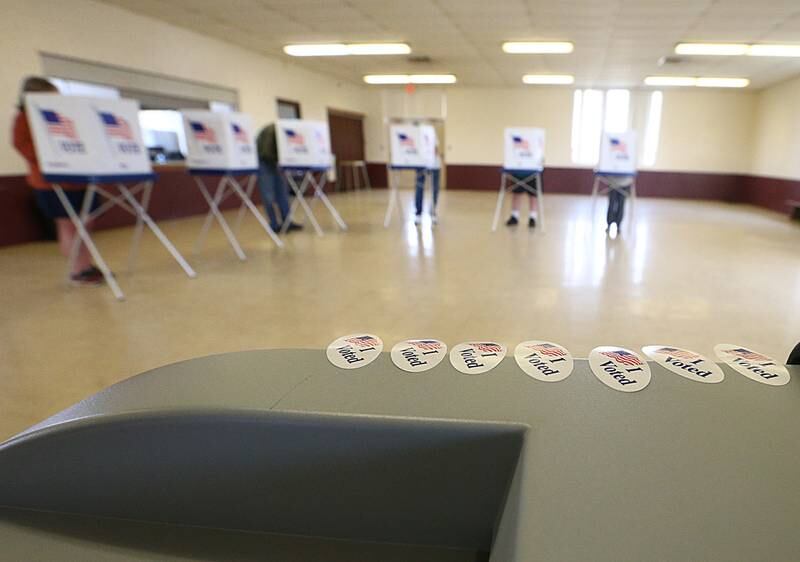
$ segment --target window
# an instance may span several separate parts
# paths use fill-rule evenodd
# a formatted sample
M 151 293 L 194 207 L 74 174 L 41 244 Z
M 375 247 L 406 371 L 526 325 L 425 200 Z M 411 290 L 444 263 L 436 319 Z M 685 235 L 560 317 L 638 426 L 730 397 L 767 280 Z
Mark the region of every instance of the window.
M 187 152 L 187 147 L 182 117 L 178 111 L 170 110 L 141 110 L 139 114 L 139 121 L 142 132 L 144 144 L 148 149 L 152 159 L 156 162 L 163 162 L 182 159 Z
M 281 119 L 301 119 L 301 113 L 300 104 L 297 102 L 288 100 L 278 99 L 277 101 L 278 117 Z
M 50 77 L 49 79 L 58 89 L 61 94 L 66 95 L 90 97 L 107 98 L 116 99 L 120 97 L 120 93 L 117 88 L 101 85 L 86 82 Z
M 629 127 L 630 91 L 622 89 L 614 89 L 606 92 L 604 131 L 611 133 L 621 133 L 627 131 Z
M 630 91 L 623 89 L 613 89 L 606 92 L 598 89 L 575 90 L 573 104 L 572 143 L 572 159 L 575 164 L 594 165 L 598 162 L 599 156 L 601 136 L 604 131 L 613 132 L 623 132 L 629 129 L 630 123 Z
M 650 94 L 645 131 L 644 146 L 642 158 L 642 164 L 645 166 L 651 166 L 655 165 L 660 135 L 660 129 L 663 101 L 663 95 L 661 91 L 655 91 Z

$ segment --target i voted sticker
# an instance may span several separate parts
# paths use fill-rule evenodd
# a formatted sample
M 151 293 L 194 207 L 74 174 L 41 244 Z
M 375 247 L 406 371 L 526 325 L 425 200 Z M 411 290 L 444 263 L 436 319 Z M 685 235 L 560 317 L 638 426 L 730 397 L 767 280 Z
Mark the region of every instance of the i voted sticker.
M 369 334 L 353 334 L 339 338 L 330 344 L 327 349 L 327 357 L 331 363 L 337 367 L 344 369 L 356 369 L 367 365 L 376 359 L 380 354 L 383 348 L 383 342 L 377 336 Z
M 610 346 L 601 346 L 592 350 L 589 355 L 589 364 L 594 375 L 604 384 L 613 389 L 623 392 L 637 392 L 647 387 L 651 379 L 651 371 L 646 362 L 642 360 L 637 353 L 620 347 Z
M 435 367 L 443 360 L 447 353 L 447 346 L 442 341 L 431 339 L 412 339 L 400 342 L 395 345 L 391 352 L 391 358 L 394 364 L 399 368 L 408 372 L 417 373 L 426 371 Z
M 506 354 L 506 346 L 495 342 L 466 342 L 454 346 L 450 353 L 450 360 L 452 365 L 460 372 L 466 374 L 480 374 L 488 372 L 495 367 L 502 361 Z
M 790 380 L 789 372 L 784 365 L 780 364 L 770 357 L 741 346 L 730 344 L 717 344 L 714 349 L 717 357 L 739 373 L 754 381 L 773 386 L 781 386 L 787 384 Z
M 677 347 L 652 345 L 643 347 L 642 351 L 650 358 L 668 370 L 690 380 L 705 383 L 718 383 L 724 381 L 724 374 L 721 368 L 715 363 L 709 360 L 704 356 L 695 352 Z
M 551 342 L 536 340 L 521 342 L 515 349 L 514 355 L 517 363 L 524 373 L 538 380 L 546 382 L 556 382 L 561 381 L 568 377 L 573 371 L 574 363 L 572 356 L 564 347 Z

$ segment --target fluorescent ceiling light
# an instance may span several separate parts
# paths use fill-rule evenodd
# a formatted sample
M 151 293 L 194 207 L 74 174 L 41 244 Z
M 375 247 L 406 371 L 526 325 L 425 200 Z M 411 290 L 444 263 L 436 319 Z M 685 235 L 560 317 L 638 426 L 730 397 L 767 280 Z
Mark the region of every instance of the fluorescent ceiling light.
M 743 88 L 749 86 L 749 80 L 745 78 L 692 77 L 668 76 L 650 76 L 643 79 L 646 85 L 659 87 L 668 86 L 712 87 L 727 88 Z
M 571 75 L 543 74 L 527 74 L 522 77 L 522 81 L 526 84 L 537 85 L 568 85 L 574 83 L 574 77 Z
M 364 81 L 369 84 L 381 84 L 385 85 L 408 84 L 454 84 L 457 80 L 455 75 L 447 74 L 409 75 L 401 74 L 399 75 L 368 75 L 364 76 Z
M 700 77 L 697 80 L 696 86 L 701 87 L 728 88 L 743 88 L 749 86 L 749 80 L 745 78 L 724 78 Z
M 286 45 L 283 49 L 286 54 L 299 57 L 320 56 L 376 55 L 394 55 L 407 54 L 411 52 L 409 45 L 402 43 L 364 43 L 352 44 L 332 43 L 330 44 L 302 44 Z
M 531 42 L 505 42 L 502 46 L 503 51 L 510 54 L 564 54 L 573 52 L 574 47 L 571 42 L 554 42 L 535 41 Z
M 755 45 L 750 45 L 748 54 L 752 56 L 781 57 L 800 57 L 800 45 L 774 44 L 753 44 Z
M 700 55 L 723 56 L 729 56 L 744 55 L 748 53 L 749 45 L 736 43 L 679 43 L 675 48 L 675 53 L 682 55 Z

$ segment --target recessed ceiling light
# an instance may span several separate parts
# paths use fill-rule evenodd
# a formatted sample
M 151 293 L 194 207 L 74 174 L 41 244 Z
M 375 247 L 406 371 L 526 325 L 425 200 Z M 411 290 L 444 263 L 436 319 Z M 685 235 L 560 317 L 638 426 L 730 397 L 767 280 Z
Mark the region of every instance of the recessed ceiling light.
M 745 78 L 693 77 L 669 76 L 649 76 L 644 79 L 645 84 L 651 86 L 671 86 L 708 87 L 731 88 L 743 88 L 749 86 L 749 80 Z
M 456 76 L 451 74 L 419 74 L 413 75 L 399 74 L 397 75 L 367 75 L 363 78 L 366 83 L 371 84 L 393 85 L 402 84 L 452 84 L 457 81 Z
M 575 46 L 570 42 L 556 42 L 534 41 L 526 42 L 505 42 L 502 46 L 503 51 L 510 54 L 565 54 L 573 52 Z
M 749 45 L 737 43 L 679 43 L 675 48 L 675 53 L 683 55 L 700 55 L 723 56 L 729 56 L 744 55 L 748 53 Z
M 753 44 L 755 45 L 750 45 L 748 54 L 752 56 L 779 57 L 800 57 L 800 45 L 776 44 Z
M 332 43 L 330 44 L 300 44 L 286 45 L 283 49 L 286 54 L 299 57 L 322 56 L 374 55 L 398 55 L 407 54 L 411 52 L 409 45 L 402 43 L 362 43 L 352 44 Z
M 527 74 L 522 77 L 522 83 L 534 85 L 568 85 L 574 83 L 574 77 L 571 75 L 545 74 Z

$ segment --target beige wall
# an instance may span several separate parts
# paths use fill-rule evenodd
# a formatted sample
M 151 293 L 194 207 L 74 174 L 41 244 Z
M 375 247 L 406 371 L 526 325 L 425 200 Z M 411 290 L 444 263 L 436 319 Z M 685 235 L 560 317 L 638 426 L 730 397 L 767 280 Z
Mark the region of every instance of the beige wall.
M 300 101 L 304 119 L 327 119 L 326 110 L 331 107 L 364 113 L 373 106 L 375 94 L 359 84 L 340 81 L 210 38 L 114 7 L 86 0 L 0 0 L 0 49 L 3 61 L 0 69 L 0 130 L 10 131 L 20 79 L 26 75 L 41 73 L 39 52 L 47 52 L 191 80 L 217 84 L 238 90 L 241 110 L 250 113 L 260 125 L 276 118 L 275 97 L 282 97 Z M 24 163 L 5 141 L 0 152 L 0 175 L 24 172 Z
M 800 179 L 800 79 L 794 79 L 763 90 L 758 94 L 756 113 L 757 125 L 755 129 L 752 156 L 752 173 L 756 175 L 769 176 L 792 179 Z

